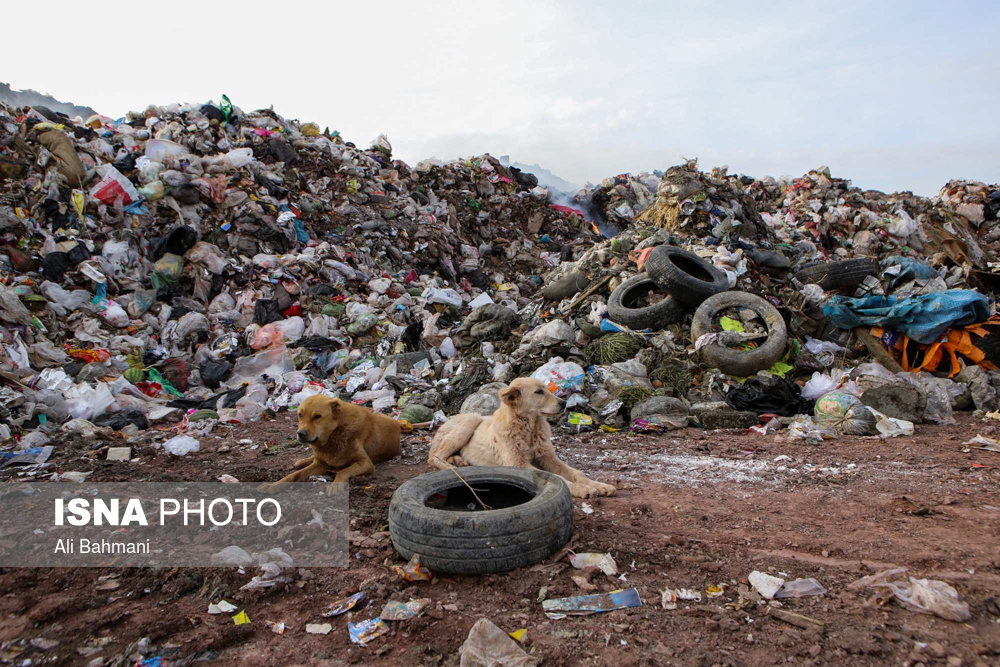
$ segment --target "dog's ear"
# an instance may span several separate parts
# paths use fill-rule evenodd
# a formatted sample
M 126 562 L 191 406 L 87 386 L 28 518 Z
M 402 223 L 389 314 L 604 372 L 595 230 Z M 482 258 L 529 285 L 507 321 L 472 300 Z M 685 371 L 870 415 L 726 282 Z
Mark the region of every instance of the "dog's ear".
M 499 396 L 503 402 L 512 405 L 520 398 L 520 389 L 512 387 L 507 387 L 499 391 Z
M 335 413 L 339 410 L 340 404 L 340 400 L 336 398 L 328 398 L 328 403 L 331 413 Z

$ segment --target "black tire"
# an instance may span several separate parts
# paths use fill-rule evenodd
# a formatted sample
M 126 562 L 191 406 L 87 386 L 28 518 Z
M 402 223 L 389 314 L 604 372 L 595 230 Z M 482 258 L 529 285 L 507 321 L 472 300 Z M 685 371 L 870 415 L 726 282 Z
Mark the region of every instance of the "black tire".
M 690 308 L 695 308 L 708 298 L 729 289 L 728 278 L 726 274 L 694 253 L 670 246 L 662 245 L 655 248 L 650 254 L 644 266 L 646 273 L 661 287 L 666 290 L 676 299 Z
M 645 273 L 627 279 L 613 291 L 608 301 L 608 316 L 611 321 L 634 330 L 650 329 L 657 331 L 681 321 L 688 310 L 671 296 L 650 306 L 635 307 L 639 299 L 644 296 L 651 290 L 659 292 L 661 288 Z
M 767 327 L 768 337 L 764 344 L 752 350 L 742 350 L 731 348 L 718 344 L 705 345 L 699 350 L 702 361 L 709 366 L 720 369 L 726 374 L 738 377 L 747 377 L 770 367 L 783 356 L 787 342 L 787 327 L 781 315 L 774 306 L 762 298 L 746 292 L 731 291 L 718 294 L 706 300 L 696 311 L 692 320 L 691 333 L 692 344 L 703 335 L 712 332 L 715 315 L 722 310 L 732 307 L 749 308 L 762 317 Z
M 530 565 L 546 558 L 566 544 L 573 532 L 573 503 L 567 486 L 559 476 L 544 471 L 502 467 L 463 467 L 421 475 L 404 483 L 393 494 L 389 509 L 389 530 L 394 547 L 404 559 L 419 553 L 421 563 L 434 572 L 461 574 L 481 574 L 507 571 Z M 506 508 L 477 511 L 456 511 L 428 507 L 427 500 L 436 494 L 466 490 L 462 479 L 474 488 L 497 484 L 513 487 L 532 496 L 528 501 Z
M 852 259 L 835 262 L 821 262 L 807 264 L 794 273 L 794 277 L 803 284 L 817 284 L 825 290 L 853 290 L 869 275 L 878 275 L 881 271 L 878 261 L 871 259 Z

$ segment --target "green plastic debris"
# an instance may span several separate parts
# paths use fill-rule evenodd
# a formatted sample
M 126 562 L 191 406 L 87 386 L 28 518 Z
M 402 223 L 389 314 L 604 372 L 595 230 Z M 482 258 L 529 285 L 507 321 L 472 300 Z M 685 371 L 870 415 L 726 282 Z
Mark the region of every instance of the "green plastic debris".
M 720 320 L 720 324 L 725 331 L 733 331 L 744 332 L 744 325 L 738 320 L 724 316 Z
M 148 370 L 150 381 L 158 383 L 162 386 L 164 390 L 173 395 L 179 397 L 183 397 L 183 393 L 179 391 L 174 387 L 162 376 L 158 370 L 153 367 Z
M 782 361 L 777 361 L 768 370 L 769 373 L 784 378 L 786 375 L 794 370 L 794 366 Z
M 172 286 L 177 284 L 183 272 L 184 264 L 184 257 L 170 253 L 165 253 L 154 265 L 154 272 L 152 276 L 152 282 L 154 289 L 159 290 L 162 285 L 167 285 Z

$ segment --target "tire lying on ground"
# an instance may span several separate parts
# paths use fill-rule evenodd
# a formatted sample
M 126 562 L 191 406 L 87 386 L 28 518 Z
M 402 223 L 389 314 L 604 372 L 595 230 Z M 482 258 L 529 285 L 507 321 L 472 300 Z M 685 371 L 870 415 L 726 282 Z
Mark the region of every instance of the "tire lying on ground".
M 767 328 L 768 336 L 765 342 L 752 350 L 735 349 L 716 343 L 705 345 L 699 351 L 702 361 L 711 367 L 718 368 L 726 374 L 739 377 L 747 377 L 770 367 L 783 356 L 787 341 L 787 327 L 781 315 L 774 306 L 762 298 L 745 292 L 730 291 L 720 293 L 705 300 L 694 314 L 691 329 L 691 338 L 694 343 L 703 335 L 714 332 L 715 315 L 728 308 L 746 308 L 754 311 L 763 319 Z
M 878 261 L 871 259 L 853 259 L 835 262 L 820 262 L 807 264 L 794 273 L 794 277 L 803 284 L 817 284 L 825 290 L 847 290 L 856 288 L 868 275 L 876 275 L 880 273 L 880 267 Z
M 652 305 L 638 307 L 639 301 L 651 291 L 660 293 L 661 289 L 647 274 L 640 274 L 628 279 L 613 291 L 608 301 L 608 316 L 613 322 L 635 330 L 652 329 L 657 331 L 682 320 L 687 309 L 670 296 Z
M 729 288 L 728 278 L 725 273 L 694 253 L 671 246 L 662 245 L 655 248 L 650 254 L 644 266 L 646 273 L 661 287 L 666 290 L 676 299 L 690 308 L 695 308 L 712 295 L 725 291 Z
M 395 550 L 406 560 L 419 553 L 421 563 L 434 572 L 461 574 L 479 574 L 508 571 L 535 563 L 553 554 L 569 540 L 573 531 L 573 504 L 568 488 L 560 477 L 544 471 L 502 467 L 460 467 L 421 475 L 402 484 L 393 495 L 389 509 L 389 530 Z M 483 510 L 465 483 L 475 489 L 482 502 L 494 509 Z

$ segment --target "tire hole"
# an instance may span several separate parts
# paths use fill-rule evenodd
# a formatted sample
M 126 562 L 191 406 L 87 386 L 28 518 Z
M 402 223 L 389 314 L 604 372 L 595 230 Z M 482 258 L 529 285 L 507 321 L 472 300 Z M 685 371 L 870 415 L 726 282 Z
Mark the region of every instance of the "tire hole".
M 502 509 L 512 507 L 526 503 L 533 498 L 533 494 L 517 486 L 500 482 L 473 482 L 472 486 L 481 501 L 492 509 Z M 473 495 L 468 487 L 461 485 L 429 496 L 424 503 L 429 508 L 447 511 L 483 511 L 482 505 Z
M 693 277 L 706 282 L 713 282 L 713 277 L 710 272 L 706 270 L 703 266 L 687 257 L 680 255 L 674 255 L 669 258 L 672 263 L 679 269 L 685 273 Z
M 665 298 L 660 291 L 656 283 L 651 280 L 640 283 L 634 286 L 626 292 L 621 301 L 624 308 L 637 309 L 644 308 L 655 304 Z M 649 295 L 652 291 L 653 296 Z

